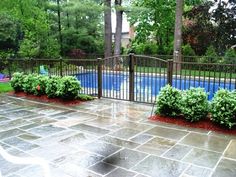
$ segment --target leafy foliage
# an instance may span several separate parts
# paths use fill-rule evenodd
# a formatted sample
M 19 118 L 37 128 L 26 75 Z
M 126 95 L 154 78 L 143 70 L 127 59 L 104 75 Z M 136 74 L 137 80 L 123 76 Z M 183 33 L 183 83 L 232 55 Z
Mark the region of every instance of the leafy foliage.
M 235 8 L 236 10 L 236 5 L 235 0 L 224 1 L 220 1 L 214 0 L 216 1 L 206 1 L 202 4 L 198 6 L 195 6 L 191 9 L 185 13 L 184 32 L 183 37 L 184 43 L 190 43 L 197 55 L 204 55 L 208 47 L 212 44 L 215 49 L 217 54 L 221 56 L 224 55 L 225 51 L 236 43 L 236 19 L 235 17 L 236 13 Z
M 236 125 L 236 91 L 233 91 L 231 92 L 227 90 L 221 89 L 222 90 L 218 90 L 216 94 L 215 94 L 211 104 L 211 120 L 221 125 L 223 125 L 231 129 L 232 127 Z
M 182 101 L 182 111 L 181 111 L 185 118 L 186 119 L 192 122 L 201 120 L 207 116 L 209 109 L 207 98 L 207 95 L 203 88 L 190 88 L 190 89 L 186 91 L 181 95 L 183 96 Z
M 33 34 L 34 33 L 28 32 L 27 32 L 23 41 L 22 40 L 20 44 L 20 48 L 18 52 L 18 53 L 20 57 L 31 58 L 38 57 L 39 55 L 40 48 L 39 44 L 37 40 Z
M 10 84 L 11 82 L 11 85 L 15 92 L 18 92 L 23 91 L 23 86 L 25 75 L 22 73 L 17 73 L 19 72 L 15 73 L 14 73 L 12 78 L 11 79 Z
M 184 56 L 195 56 L 195 52 L 190 45 L 191 44 L 187 44 L 183 46 L 182 47 L 182 51 L 184 52 L 182 52 Z
M 29 75 L 25 75 L 23 81 L 23 90 L 24 92 L 29 94 L 33 94 L 35 90 L 34 85 L 33 87 L 36 77 L 38 76 L 35 74 L 27 74 Z
M 58 84 L 57 93 L 58 96 L 64 99 L 74 99 L 78 97 L 78 93 L 82 88 L 79 81 L 74 77 L 72 76 L 64 76 L 66 77 L 62 77 Z
M 57 93 L 58 85 L 60 81 L 61 77 L 55 76 L 53 76 L 47 80 L 46 87 L 46 91 L 45 89 L 46 94 L 48 97 L 49 98 L 53 98 L 57 97 Z
M 133 8 L 131 12 L 128 15 L 130 23 L 135 26 L 136 33 L 137 33 L 135 41 L 143 43 L 141 42 L 149 41 L 150 37 L 156 41 L 157 45 L 162 47 L 165 46 L 169 46 L 169 45 L 173 39 L 174 24 L 175 14 L 175 2 L 174 0 L 168 1 L 160 0 L 162 1 L 144 0 L 136 0 L 132 1 L 132 3 Z
M 34 95 L 44 95 L 46 92 L 46 86 L 48 85 L 46 85 L 49 78 L 48 76 L 42 75 L 38 75 L 33 79 L 35 79 L 33 83 L 32 84 L 32 91 Z
M 29 94 L 39 95 L 43 95 L 46 94 L 49 98 L 53 98 L 57 97 L 70 100 L 78 98 L 82 100 L 91 100 L 94 98 L 93 97 L 86 95 L 82 94 L 78 95 L 79 92 L 82 88 L 79 81 L 74 77 L 70 76 L 60 77 L 56 76 L 52 76 L 50 79 L 48 76 L 33 74 L 24 75 L 23 73 L 14 73 L 12 78 L 11 81 L 11 85 L 16 92 L 23 91 Z
M 148 42 L 146 43 L 139 43 L 141 44 L 134 43 L 132 46 L 133 52 L 136 54 L 145 54 L 147 55 L 156 54 L 158 50 L 158 48 L 157 44 L 156 44 L 152 42 Z
M 218 60 L 218 56 L 214 47 L 212 45 L 208 47 L 206 52 L 205 56 L 204 56 L 199 60 L 203 63 L 215 63 L 219 62 Z
M 18 42 L 19 28 L 17 21 L 10 15 L 9 14 L 0 12 L 0 51 L 2 50 L 7 51 L 11 50 L 15 50 L 17 46 Z
M 231 49 L 231 48 L 227 50 L 226 51 L 226 52 L 224 56 L 224 63 L 231 64 L 236 64 L 236 53 L 235 49 Z
M 163 87 L 160 92 L 157 98 L 157 108 L 155 112 L 157 114 L 174 117 L 174 116 L 178 116 L 181 112 L 181 94 L 180 90 L 177 89 L 170 86 L 170 85 L 166 85 L 168 86 Z

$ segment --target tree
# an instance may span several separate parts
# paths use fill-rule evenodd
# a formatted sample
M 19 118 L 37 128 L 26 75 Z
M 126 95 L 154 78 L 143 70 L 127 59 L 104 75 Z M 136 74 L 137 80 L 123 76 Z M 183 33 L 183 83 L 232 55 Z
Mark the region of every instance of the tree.
M 136 36 L 135 41 L 138 43 L 142 43 L 148 41 L 155 41 L 158 47 L 158 51 L 156 51 L 156 53 L 158 52 L 164 54 L 166 49 L 169 48 L 169 47 L 173 40 L 174 23 L 175 5 L 175 0 L 167 0 L 169 1 L 161 0 L 157 1 L 149 0 L 135 0 L 133 1 L 132 2 L 132 6 L 131 11 L 132 12 L 128 13 L 128 18 L 131 24 L 135 26 Z
M 104 14 L 104 20 L 105 26 L 104 24 L 105 28 L 104 26 L 105 34 L 105 54 L 104 52 L 105 58 L 113 56 L 112 55 L 112 31 L 111 14 L 111 0 L 104 0 L 104 7 L 105 5 Z
M 216 7 L 212 12 L 212 19 L 214 23 L 216 26 L 215 31 L 216 29 L 216 38 L 214 38 L 214 45 L 219 55 L 224 55 L 226 49 L 230 48 L 231 46 L 236 44 L 236 1 L 234 0 L 222 1 L 224 0 L 218 0 L 220 1 L 215 1 L 214 6 Z
M 217 54 L 223 56 L 226 50 L 236 43 L 236 3 L 232 0 L 227 1 L 208 1 L 198 6 L 194 7 L 185 13 L 184 31 L 183 35 L 184 43 L 189 43 L 193 48 L 198 55 L 204 55 L 208 47 L 212 45 L 216 50 Z
M 20 33 L 19 25 L 17 22 L 12 16 L 5 13 L 1 13 L 0 16 L 0 50 L 3 51 L 16 51 L 18 46 L 19 37 Z
M 177 0 L 176 3 L 176 10 L 175 21 L 175 25 L 174 42 L 174 49 L 173 54 L 175 62 L 176 61 L 181 61 L 182 49 L 181 51 L 182 41 L 182 17 L 184 4 L 184 0 Z M 180 67 L 180 65 L 177 66 Z M 181 68 L 176 68 L 179 69 Z
M 123 11 L 121 6 L 122 4 L 122 0 L 115 0 L 116 12 L 116 26 L 115 41 L 114 55 L 117 56 L 115 55 L 120 55 L 121 53 L 121 45 L 122 31 L 122 27 L 123 15 Z
M 211 1 L 195 6 L 184 13 L 183 30 L 183 43 L 186 44 L 190 44 L 191 46 L 194 50 L 197 55 L 204 55 L 207 49 L 210 45 L 213 45 L 213 42 L 216 37 L 215 28 L 211 20 L 211 15 L 210 10 L 213 6 L 213 2 L 209 2 Z
M 71 52 L 75 50 L 81 50 L 86 53 L 93 54 L 102 54 L 104 51 L 104 35 L 102 23 L 103 21 L 101 15 L 103 12 L 103 8 L 97 1 L 91 0 L 72 0 L 68 3 L 62 4 L 62 8 L 61 23 L 63 27 L 62 33 L 63 43 L 63 53 L 66 55 L 70 55 Z M 69 17 L 67 16 L 69 11 Z

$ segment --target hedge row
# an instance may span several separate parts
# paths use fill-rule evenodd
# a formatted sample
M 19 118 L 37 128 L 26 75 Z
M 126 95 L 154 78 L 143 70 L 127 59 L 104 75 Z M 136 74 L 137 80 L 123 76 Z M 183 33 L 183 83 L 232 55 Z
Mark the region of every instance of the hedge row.
M 22 91 L 29 94 L 40 95 L 44 95 L 46 94 L 48 98 L 56 98 L 56 97 L 64 99 L 71 100 L 79 98 L 85 100 L 90 100 L 93 98 L 92 97 L 85 95 L 80 95 L 78 94 L 79 92 L 82 88 L 79 81 L 74 77 L 72 76 L 68 76 L 62 77 L 54 76 L 50 77 L 43 75 L 34 74 L 30 74 L 26 75 L 22 73 L 14 73 L 12 78 L 10 82 L 15 92 L 20 92 Z
M 173 117 L 183 115 L 186 120 L 193 122 L 206 118 L 209 113 L 210 113 L 212 121 L 225 126 L 231 129 L 236 123 L 236 91 L 231 91 L 223 89 L 218 90 L 214 96 L 214 97 L 210 103 L 207 99 L 207 94 L 203 88 L 190 88 L 189 90 L 183 91 L 177 89 L 168 85 L 163 87 L 160 92 L 157 98 L 157 108 L 155 112 L 156 114 Z

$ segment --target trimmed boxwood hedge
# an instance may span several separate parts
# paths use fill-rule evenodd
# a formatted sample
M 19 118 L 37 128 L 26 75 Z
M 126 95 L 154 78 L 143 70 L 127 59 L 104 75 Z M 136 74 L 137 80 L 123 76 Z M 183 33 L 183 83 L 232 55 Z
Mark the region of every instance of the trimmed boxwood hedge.
M 181 100 L 182 94 L 181 96 L 181 91 L 177 89 L 172 87 L 169 84 L 161 89 L 159 94 L 157 98 L 157 108 L 155 112 L 157 114 L 158 114 L 166 116 L 172 116 L 170 117 L 178 116 L 181 112 Z
M 172 87 L 169 85 L 163 87 L 157 97 L 157 101 L 156 105 L 157 107 L 155 113 L 159 115 L 174 117 L 181 115 L 183 115 L 186 120 L 193 122 L 203 119 L 210 113 L 212 121 L 229 128 L 230 129 L 236 125 L 236 91 L 231 91 L 223 89 L 218 90 L 215 94 L 212 101 L 209 103 L 207 99 L 207 94 L 203 88 L 191 88 L 185 91 L 181 91 Z
M 22 73 L 14 73 L 12 78 L 10 82 L 15 92 L 18 92 L 23 91 L 29 94 L 40 95 L 45 95 L 45 94 L 50 98 L 54 98 L 56 97 L 69 100 L 77 99 L 77 98 L 81 100 L 91 100 L 94 98 L 88 95 L 80 95 L 79 92 L 82 88 L 80 82 L 75 78 L 77 77 L 69 76 L 62 77 L 54 76 L 50 77 L 42 75 L 35 74 L 31 74 L 25 75 Z
M 230 92 L 229 90 L 221 89 L 217 91 L 211 103 L 211 120 L 221 125 L 223 125 L 229 128 L 230 129 L 234 126 L 236 125 L 236 91 L 234 91 Z

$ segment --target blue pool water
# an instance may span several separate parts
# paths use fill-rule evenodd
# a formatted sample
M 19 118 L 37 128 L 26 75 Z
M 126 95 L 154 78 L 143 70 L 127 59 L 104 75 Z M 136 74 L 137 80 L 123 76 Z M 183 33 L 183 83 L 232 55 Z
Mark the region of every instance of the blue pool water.
M 199 80 L 198 78 L 195 80 L 189 80 L 189 78 L 187 78 L 177 79 L 173 78 L 173 86 L 179 89 L 183 90 L 187 89 L 191 87 L 200 87 L 205 88 L 209 95 L 208 99 L 212 99 L 213 96 L 216 91 L 220 88 L 225 88 L 231 90 L 232 90 L 236 89 L 235 87 L 235 83 L 224 82 L 224 80 L 223 79 L 220 83 L 217 79 L 215 82 L 213 80 L 207 81 L 209 80 Z M 150 96 L 154 96 L 158 95 L 159 92 L 161 87 L 165 86 L 167 81 L 166 80 L 163 76 L 146 76 L 138 75 L 136 76 L 135 77 L 135 94 L 142 95 L 146 97 Z M 107 90 L 116 91 L 118 92 L 124 90 L 122 91 L 127 91 L 129 86 L 128 79 L 129 79 L 128 75 L 122 73 L 118 74 L 107 73 L 102 75 L 102 85 L 103 89 Z M 82 87 L 87 88 L 95 88 L 95 90 L 98 86 L 97 79 L 97 73 L 91 73 L 87 72 L 89 73 L 76 74 L 77 79 L 81 82 Z

